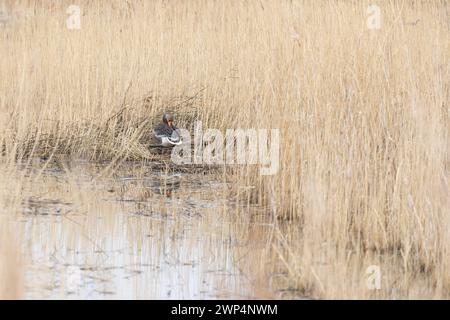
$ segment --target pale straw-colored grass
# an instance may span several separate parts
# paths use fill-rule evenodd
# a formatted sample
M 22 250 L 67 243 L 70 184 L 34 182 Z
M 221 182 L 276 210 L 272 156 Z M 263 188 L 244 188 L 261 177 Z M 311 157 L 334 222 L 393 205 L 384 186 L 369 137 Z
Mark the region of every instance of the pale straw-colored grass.
M 377 1 L 382 19 L 380 30 L 369 30 L 366 26 L 368 1 L 175 1 L 77 1 L 82 10 L 81 30 L 67 30 L 65 9 L 74 1 L 6 2 L 8 7 L 15 8 L 17 17 L 0 32 L 0 143 L 3 163 L 43 155 L 67 154 L 90 159 L 115 159 L 146 157 L 138 141 L 151 124 L 146 118 L 153 119 L 166 109 L 174 108 L 184 126 L 194 117 L 203 120 L 206 128 L 279 128 L 281 136 L 280 170 L 276 176 L 261 177 L 256 167 L 244 167 L 233 176 L 242 185 L 258 186 L 242 196 L 249 202 L 267 206 L 267 215 L 276 215 L 272 241 L 267 246 L 267 269 L 284 273 L 284 280 L 300 295 L 321 298 L 448 298 L 450 261 L 449 140 L 449 5 L 447 1 Z M 382 272 L 382 290 L 367 290 L 365 270 L 370 265 L 379 265 Z

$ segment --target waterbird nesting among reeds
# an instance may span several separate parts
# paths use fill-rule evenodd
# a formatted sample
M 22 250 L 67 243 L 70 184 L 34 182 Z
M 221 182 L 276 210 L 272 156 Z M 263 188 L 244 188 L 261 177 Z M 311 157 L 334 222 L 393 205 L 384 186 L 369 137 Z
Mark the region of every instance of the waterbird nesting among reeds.
M 175 117 L 171 114 L 167 113 L 163 115 L 162 122 L 155 127 L 153 132 L 156 144 L 156 146 L 170 147 L 171 146 L 178 145 L 182 143 L 179 129 L 175 125 Z

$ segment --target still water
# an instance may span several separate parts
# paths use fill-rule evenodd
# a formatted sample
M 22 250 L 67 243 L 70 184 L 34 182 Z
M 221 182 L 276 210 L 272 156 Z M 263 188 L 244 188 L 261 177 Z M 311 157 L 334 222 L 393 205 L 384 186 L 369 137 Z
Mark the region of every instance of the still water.
M 15 219 L 16 229 L 22 239 L 25 298 L 42 299 L 222 299 L 275 298 L 276 294 L 272 287 L 272 278 L 264 271 L 272 227 L 262 208 L 247 206 L 244 211 L 236 199 L 228 190 L 241 188 L 230 184 L 224 175 L 214 172 L 179 170 L 167 167 L 162 163 L 126 163 L 112 167 L 80 161 L 73 161 L 62 164 L 34 164 L 21 168 L 32 178 L 23 191 L 23 201 Z

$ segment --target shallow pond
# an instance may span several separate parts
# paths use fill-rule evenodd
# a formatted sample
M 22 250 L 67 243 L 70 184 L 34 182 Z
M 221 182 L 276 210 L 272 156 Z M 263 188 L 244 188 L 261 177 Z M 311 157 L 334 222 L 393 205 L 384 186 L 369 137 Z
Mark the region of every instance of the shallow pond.
M 105 164 L 96 164 L 80 161 L 73 161 L 58 165 L 38 163 L 22 167 L 32 179 L 23 191 L 24 199 L 15 217 L 15 229 L 22 238 L 25 298 L 142 299 L 273 298 L 277 296 L 272 287 L 272 279 L 263 271 L 273 225 L 265 217 L 263 208 L 247 207 L 244 214 L 238 212 L 239 205 L 228 192 L 230 186 L 222 174 L 210 172 L 192 172 L 169 169 L 160 163 L 126 163 L 110 168 Z

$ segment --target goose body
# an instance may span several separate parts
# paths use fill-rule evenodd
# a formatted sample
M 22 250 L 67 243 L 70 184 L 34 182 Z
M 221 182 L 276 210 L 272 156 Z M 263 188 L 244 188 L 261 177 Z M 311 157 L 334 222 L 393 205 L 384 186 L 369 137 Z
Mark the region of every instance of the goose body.
M 162 123 L 155 127 L 153 133 L 154 138 L 155 146 L 169 147 L 173 147 L 173 146 L 182 144 L 182 141 L 179 129 L 174 126 L 176 125 L 171 124 L 169 125 L 165 115 Z
M 158 141 L 161 146 L 166 147 L 171 147 L 176 145 L 180 145 L 182 143 L 181 139 L 173 139 L 172 137 L 164 136 L 159 136 L 155 135 L 155 137 L 160 141 Z

